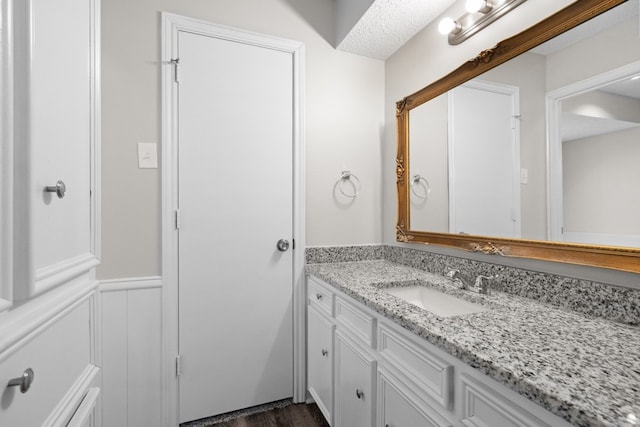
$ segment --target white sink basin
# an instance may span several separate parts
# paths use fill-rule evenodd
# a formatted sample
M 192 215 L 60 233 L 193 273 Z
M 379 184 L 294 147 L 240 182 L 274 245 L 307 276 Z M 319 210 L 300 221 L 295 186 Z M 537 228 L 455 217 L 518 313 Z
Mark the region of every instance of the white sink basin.
M 489 310 L 487 307 L 467 301 L 445 293 L 423 286 L 408 286 L 406 287 L 398 287 L 382 289 L 385 292 L 401 299 L 405 301 L 435 314 L 441 317 L 446 317 L 476 313 Z

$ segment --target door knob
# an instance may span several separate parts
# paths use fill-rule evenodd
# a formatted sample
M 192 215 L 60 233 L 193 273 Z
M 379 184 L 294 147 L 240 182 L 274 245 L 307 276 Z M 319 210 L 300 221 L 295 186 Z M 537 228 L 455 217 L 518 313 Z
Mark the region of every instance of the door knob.
M 60 199 L 64 197 L 66 192 L 66 187 L 65 183 L 61 180 L 58 180 L 55 186 L 49 186 L 45 187 L 45 191 L 48 192 L 52 192 L 57 194 L 58 198 L 60 198 Z
M 284 252 L 288 250 L 290 245 L 288 240 L 284 239 L 279 239 L 276 246 L 278 250 Z
M 27 368 L 23 373 L 21 377 L 16 378 L 12 379 L 8 382 L 7 387 L 14 387 L 19 386 L 22 393 L 26 393 L 30 388 L 33 382 L 34 378 L 34 372 L 31 368 Z

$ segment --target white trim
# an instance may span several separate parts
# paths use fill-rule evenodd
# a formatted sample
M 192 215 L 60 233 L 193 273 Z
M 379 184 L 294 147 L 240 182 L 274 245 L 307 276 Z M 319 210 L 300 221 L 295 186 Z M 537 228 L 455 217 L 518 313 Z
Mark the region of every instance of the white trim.
M 44 427 L 58 427 L 83 425 L 77 423 L 75 417 L 76 410 L 82 407 L 84 412 L 88 407 L 91 411 L 95 406 L 99 393 L 100 389 L 96 387 L 89 389 L 100 373 L 100 368 L 93 365 L 88 365 L 64 396 L 42 425 Z M 84 399 L 89 399 L 88 405 L 85 405 Z
M 294 72 L 293 124 L 294 128 L 293 137 L 294 141 L 293 154 L 293 234 L 296 248 L 293 252 L 293 336 L 294 391 L 293 398 L 294 403 L 300 403 L 306 401 L 306 278 L 304 269 L 305 263 L 306 233 L 305 219 L 306 215 L 305 206 L 305 189 L 306 185 L 305 174 L 306 155 L 305 146 L 305 94 L 304 90 L 305 62 L 305 47 L 301 43 L 296 50 L 292 52 Z
M 101 293 L 144 289 L 153 289 L 162 287 L 162 278 L 159 276 L 153 276 L 149 277 L 126 278 L 118 279 L 100 280 L 99 290 Z
M 94 410 L 98 402 L 98 398 L 100 394 L 100 387 L 91 387 L 89 390 L 66 427 L 73 427 L 94 426 L 96 422 L 96 414 Z
M 304 45 L 298 42 L 219 25 L 191 18 L 163 12 L 161 21 L 162 109 L 162 223 L 163 319 L 163 424 L 169 426 L 178 425 L 178 388 L 175 373 L 175 359 L 178 352 L 178 290 L 177 286 L 178 276 L 177 268 L 178 250 L 174 216 L 177 208 L 177 107 L 177 89 L 170 60 L 177 56 L 178 33 L 182 31 L 250 44 L 291 53 L 293 58 L 293 88 L 294 100 L 293 137 L 294 141 L 293 162 L 294 199 L 293 214 L 293 236 L 296 248 L 293 254 L 293 312 L 294 380 L 293 401 L 298 402 L 304 401 L 306 394 L 305 331 L 304 250 L 305 246 L 304 207 L 304 155 Z
M 560 130 L 561 114 L 561 101 L 569 97 L 575 96 L 621 80 L 632 77 L 640 72 L 640 60 L 626 65 L 548 92 L 546 96 L 547 152 L 547 169 L 548 219 L 547 240 L 556 241 L 565 241 L 562 235 L 563 221 L 563 171 L 562 142 Z
M 178 173 L 175 159 L 177 158 L 177 146 L 172 142 L 177 140 L 177 88 L 173 80 L 173 70 L 169 62 L 177 48 L 177 24 L 166 14 L 162 12 L 161 23 L 161 57 L 162 139 L 162 177 L 162 279 L 167 285 L 163 287 L 162 298 L 163 327 L 162 332 L 162 420 L 165 427 L 178 425 L 178 399 L 179 395 L 177 378 L 175 374 L 175 362 L 178 352 L 178 310 L 176 302 L 178 298 L 178 291 L 177 287 L 178 273 L 176 262 L 178 254 L 178 243 L 174 220 L 174 215 L 177 197 L 177 186 L 173 178 Z
M 13 36 L 12 1 L 6 0 L 0 0 L 0 121 L 0 181 L 2 185 L 0 189 L 0 235 L 0 312 L 10 307 L 12 303 L 12 286 L 13 281 L 12 274 L 13 217 L 12 213 L 13 203 L 13 98 Z
M 60 285 L 91 270 L 101 262 L 91 253 L 86 253 L 75 257 L 67 259 L 55 264 L 49 265 L 36 271 L 36 277 L 29 294 L 31 297 L 35 296 Z
M 512 138 L 513 144 L 512 161 L 513 207 L 515 220 L 513 237 L 521 237 L 521 189 L 520 180 L 521 160 L 520 155 L 521 147 L 520 116 L 520 94 L 519 87 L 511 85 L 503 84 L 475 79 L 460 85 L 463 87 L 510 96 L 511 100 L 512 126 Z M 456 230 L 455 213 L 455 181 L 454 130 L 453 110 L 454 112 L 453 91 L 448 91 L 448 142 L 447 146 L 449 179 L 449 232 Z
M 88 299 L 94 297 L 98 282 L 91 280 L 87 277 L 82 277 L 51 292 L 45 294 L 3 315 L 3 320 L 0 324 L 0 363 L 22 346 L 36 337 L 64 316 Z
M 90 126 L 90 189 L 91 195 L 90 204 L 90 251 L 99 262 L 101 258 L 101 60 L 101 0 L 91 0 L 90 5 L 90 13 L 91 17 L 90 32 Z

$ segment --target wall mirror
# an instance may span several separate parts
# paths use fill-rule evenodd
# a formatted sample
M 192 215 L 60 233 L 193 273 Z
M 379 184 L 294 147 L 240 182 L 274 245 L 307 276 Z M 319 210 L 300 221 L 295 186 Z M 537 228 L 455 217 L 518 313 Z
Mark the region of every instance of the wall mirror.
M 443 78 L 396 102 L 398 147 L 396 162 L 398 198 L 397 240 L 449 246 L 477 252 L 538 259 L 640 272 L 640 35 L 639 0 L 580 0 L 528 29 L 484 51 Z

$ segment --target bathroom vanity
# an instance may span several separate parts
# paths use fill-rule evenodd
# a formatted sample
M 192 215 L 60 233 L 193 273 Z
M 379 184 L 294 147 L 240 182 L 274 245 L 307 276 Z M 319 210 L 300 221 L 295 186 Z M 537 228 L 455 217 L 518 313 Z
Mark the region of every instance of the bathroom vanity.
M 486 294 L 463 290 L 450 278 L 383 259 L 307 264 L 308 390 L 332 426 L 569 426 L 635 426 L 640 415 L 640 359 L 634 349 L 640 348 L 640 331 L 637 327 L 554 307 L 531 299 L 493 290 Z M 436 300 L 443 310 L 439 315 L 420 307 L 415 295 L 391 294 L 398 290 L 418 286 L 433 294 L 425 300 Z M 458 313 L 461 305 L 466 311 Z

